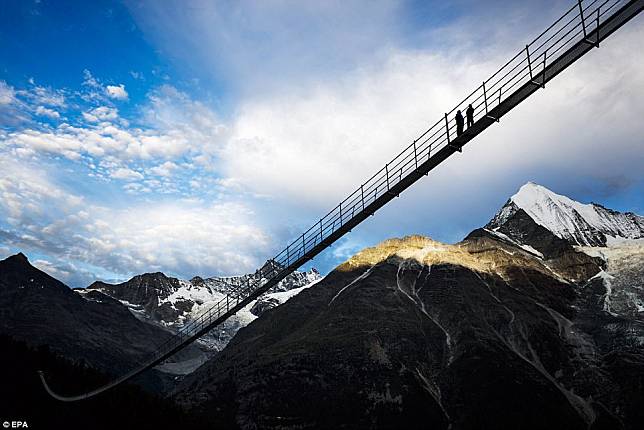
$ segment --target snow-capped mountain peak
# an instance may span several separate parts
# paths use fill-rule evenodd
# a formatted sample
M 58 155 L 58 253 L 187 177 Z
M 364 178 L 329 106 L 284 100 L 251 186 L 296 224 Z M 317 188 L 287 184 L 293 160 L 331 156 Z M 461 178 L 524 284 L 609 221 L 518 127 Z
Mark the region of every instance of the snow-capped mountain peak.
M 594 203 L 584 204 L 558 194 L 538 184 L 528 182 L 520 188 L 517 193 L 513 195 L 488 225 L 488 228 L 497 229 L 521 209 L 538 224 L 544 227 L 560 238 L 564 239 L 576 245 L 595 246 L 605 246 L 607 241 L 613 238 L 635 239 L 644 237 L 644 217 L 629 212 L 625 213 L 617 212 Z
M 98 291 L 121 302 L 139 319 L 176 331 L 210 308 L 227 295 L 235 295 L 254 274 L 236 276 L 203 278 L 196 276 L 190 280 L 186 280 L 169 277 L 161 273 L 146 273 L 119 284 L 110 284 L 102 282 L 95 282 L 86 289 L 90 292 Z M 200 339 L 200 344 L 210 351 L 220 351 L 240 328 L 248 324 L 264 311 L 281 304 L 296 294 L 318 282 L 323 278 L 315 268 L 306 272 L 294 271 L 281 281 L 267 293 L 250 304 L 217 328 Z M 264 266 L 274 264 L 269 261 Z M 80 294 L 87 298 L 83 293 L 79 290 Z

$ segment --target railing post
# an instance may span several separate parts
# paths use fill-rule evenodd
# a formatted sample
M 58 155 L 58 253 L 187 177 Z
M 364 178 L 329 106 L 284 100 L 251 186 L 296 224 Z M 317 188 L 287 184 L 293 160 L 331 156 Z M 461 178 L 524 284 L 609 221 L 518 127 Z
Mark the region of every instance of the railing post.
M 445 117 L 446 131 L 448 143 L 448 144 L 452 143 L 450 141 L 449 129 L 448 120 L 448 115 L 449 114 L 445 113 Z
M 287 266 L 290 266 L 290 242 L 287 246 Z
M 341 228 L 343 224 L 342 219 L 342 203 L 340 203 L 339 206 L 340 225 Z
M 529 45 L 526 45 L 525 49 L 526 51 L 527 58 L 529 69 L 530 79 L 532 82 L 533 78 L 533 75 L 532 70 L 530 57 L 529 50 Z
M 542 81 L 542 88 L 545 88 L 546 76 L 546 63 L 547 55 L 546 57 L 547 50 L 547 48 L 544 52 L 543 58 L 543 62 Z
M 483 81 L 482 88 L 483 86 L 484 97 L 485 109 L 486 113 L 485 115 L 486 117 L 498 122 L 499 121 L 498 118 L 494 118 L 493 116 L 489 115 L 489 111 L 487 98 L 487 94 L 486 90 L 485 81 Z
M 599 47 L 600 37 L 599 31 L 600 19 L 600 11 L 601 5 L 597 8 L 596 27 L 596 42 L 595 46 L 598 48 Z
M 389 190 L 389 177 L 388 166 L 388 162 L 385 167 L 386 173 L 387 190 Z
M 582 0 L 578 0 L 578 4 L 580 13 L 580 15 L 582 26 L 584 37 L 584 39 L 587 39 L 587 34 L 584 17 L 583 13 Z
M 304 255 L 306 251 L 306 247 L 305 243 L 304 232 L 302 235 L 303 254 Z
M 529 45 L 526 45 L 526 53 L 529 67 L 530 81 L 534 84 L 543 88 L 545 87 L 545 57 L 544 60 L 544 82 L 540 84 L 534 78 L 530 55 L 529 50 Z
M 415 166 L 416 170 L 418 167 L 417 151 L 416 142 L 418 141 L 414 140 L 413 143 L 414 154 Z
M 364 211 L 365 206 L 364 195 L 364 184 L 362 184 L 361 187 L 361 194 L 362 210 Z
M 323 240 L 323 226 L 322 219 L 320 219 L 320 242 L 324 241 Z

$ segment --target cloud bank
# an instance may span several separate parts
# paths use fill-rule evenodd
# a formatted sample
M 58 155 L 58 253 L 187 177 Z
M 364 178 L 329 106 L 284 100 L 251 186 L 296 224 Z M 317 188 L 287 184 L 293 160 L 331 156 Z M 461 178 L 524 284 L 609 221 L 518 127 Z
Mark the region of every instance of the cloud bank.
M 255 214 L 243 204 L 232 202 L 217 202 L 205 203 L 188 200 L 174 200 L 127 204 L 121 208 L 104 206 L 90 201 L 84 196 L 73 194 L 58 180 L 43 172 L 43 167 L 1 155 L 0 168 L 4 173 L 0 181 L 1 211 L 7 222 L 0 229 L 0 237 L 4 246 L 32 251 L 50 258 L 41 260 L 40 264 L 58 270 L 69 283 L 85 285 L 92 280 L 91 273 L 109 273 L 123 276 L 152 271 L 165 271 L 184 275 L 188 273 L 205 275 L 214 273 L 229 274 L 254 270 L 256 262 L 270 250 L 268 234 L 254 221 Z
M 159 270 L 185 277 L 246 272 L 254 269 L 362 183 L 515 52 L 535 6 L 519 5 L 506 12 L 507 26 L 488 36 L 494 42 L 482 49 L 470 42 L 480 32 L 466 16 L 452 26 L 440 26 L 444 44 L 436 45 L 436 31 L 427 30 L 411 44 L 397 20 L 406 13 L 400 4 L 384 1 L 365 11 L 353 2 L 295 6 L 290 3 L 196 3 L 186 8 L 143 3 L 130 7 L 157 46 L 190 69 L 204 67 L 233 88 L 245 82 L 231 111 L 223 113 L 198 94 L 166 84 L 155 87 L 136 105 L 123 84 L 109 85 L 86 69 L 79 89 L 42 87 L 33 83 L 22 89 L 0 80 L 0 216 L 0 252 L 33 251 L 40 267 L 47 267 L 74 285 L 84 285 L 97 276 L 122 278 L 136 273 Z M 607 196 L 641 196 L 623 209 L 641 209 L 644 182 L 641 114 L 644 97 L 644 66 L 637 55 L 644 27 L 635 20 L 495 125 L 359 228 L 318 260 L 327 270 L 361 247 L 391 236 L 420 233 L 453 243 L 484 223 L 521 184 L 531 179 L 577 199 L 602 201 Z M 178 36 L 159 34 L 158 26 L 176 14 Z M 555 6 L 549 5 L 532 25 L 549 22 Z M 433 41 L 431 47 L 418 48 L 421 41 Z

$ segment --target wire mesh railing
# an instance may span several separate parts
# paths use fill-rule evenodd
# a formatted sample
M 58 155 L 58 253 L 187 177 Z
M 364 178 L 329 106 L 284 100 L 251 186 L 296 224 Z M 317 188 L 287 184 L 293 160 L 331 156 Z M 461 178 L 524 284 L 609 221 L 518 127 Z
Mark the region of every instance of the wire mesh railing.
M 583 0 L 577 2 L 550 26 L 509 60 L 504 65 L 424 132 L 382 168 L 312 226 L 290 243 L 270 261 L 274 263 L 267 269 L 263 268 L 247 279 L 246 283 L 235 295 L 228 295 L 179 330 L 177 335 L 158 347 L 149 357 L 150 362 L 168 353 L 198 334 L 231 311 L 269 281 L 293 270 L 304 262 L 308 253 L 320 246 L 357 215 L 364 215 L 370 206 L 411 173 L 416 172 L 421 164 L 429 160 L 457 137 L 457 127 L 454 113 L 459 110 L 464 112 L 471 103 L 474 110 L 474 123 L 486 116 L 493 119 L 489 112 L 501 105 L 517 88 L 530 82 L 545 86 L 547 66 L 569 48 L 585 38 L 591 43 L 598 43 L 598 31 L 596 41 L 588 40 L 588 35 L 599 29 L 600 25 L 619 5 L 626 4 L 627 0 Z

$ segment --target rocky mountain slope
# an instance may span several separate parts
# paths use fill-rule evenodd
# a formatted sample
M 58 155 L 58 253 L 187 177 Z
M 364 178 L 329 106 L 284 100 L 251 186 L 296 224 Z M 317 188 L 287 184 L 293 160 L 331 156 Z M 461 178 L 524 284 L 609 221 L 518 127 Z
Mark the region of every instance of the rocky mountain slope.
M 510 200 L 485 228 L 476 230 L 457 245 L 445 245 L 420 236 L 390 240 L 363 251 L 335 269 L 314 287 L 305 290 L 283 305 L 269 311 L 238 332 L 222 352 L 183 380 L 174 394 L 185 407 L 219 425 L 246 428 L 550 428 L 638 428 L 644 417 L 644 326 L 640 311 L 643 287 L 641 273 L 641 216 L 614 212 L 596 205 L 583 205 L 529 183 Z M 614 253 L 611 247 L 619 237 L 633 248 Z
M 22 253 L 0 261 L 0 333 L 5 334 L 34 346 L 46 345 L 55 353 L 77 362 L 83 362 L 108 374 L 120 374 L 136 366 L 143 357 L 172 335 L 168 330 L 143 323 L 133 316 L 127 308 L 117 301 L 97 291 L 89 292 L 84 299 L 59 281 L 32 266 Z M 155 372 L 145 375 L 147 385 L 158 389 L 164 378 Z M 193 352 L 189 349 L 179 357 L 189 356 Z
M 97 281 L 85 289 L 75 290 L 84 297 L 97 293 L 101 293 L 119 301 L 130 309 L 132 313 L 144 322 L 155 324 L 174 332 L 208 309 L 228 294 L 233 294 L 242 287 L 251 275 L 228 277 L 193 278 L 189 281 L 166 276 L 161 272 L 138 275 L 128 281 L 118 284 L 110 284 Z M 166 363 L 158 368 L 164 371 L 176 374 L 185 374 L 191 372 L 215 352 L 220 351 L 241 327 L 245 326 L 266 310 L 279 305 L 322 278 L 316 269 L 305 272 L 296 271 L 289 275 L 269 292 L 246 307 L 197 341 L 203 352 L 199 357 L 191 356 L 188 360 Z
M 174 334 L 179 328 L 223 297 L 241 286 L 249 275 L 224 278 L 194 278 L 189 281 L 168 277 L 161 273 L 139 275 L 124 283 L 115 285 L 97 282 L 85 289 L 72 289 L 31 265 L 25 255 L 19 254 L 0 261 L 0 332 L 35 346 L 48 345 L 54 352 L 74 361 L 83 362 L 96 369 L 109 374 L 122 374 L 138 365 L 142 357 Z M 178 375 L 189 373 L 226 345 L 239 329 L 253 320 L 264 311 L 284 302 L 321 278 L 315 269 L 308 272 L 296 272 L 290 275 L 269 293 L 252 303 L 195 344 L 177 354 L 138 379 L 147 387 L 157 391 L 162 390 Z
M 606 291 L 603 297 L 603 309 L 613 315 L 636 319 L 644 317 L 644 240 L 640 239 L 633 241 L 614 242 L 608 247 L 601 248 L 579 247 L 582 251 L 590 255 L 594 255 L 606 261 L 606 267 L 595 276 L 602 284 Z

